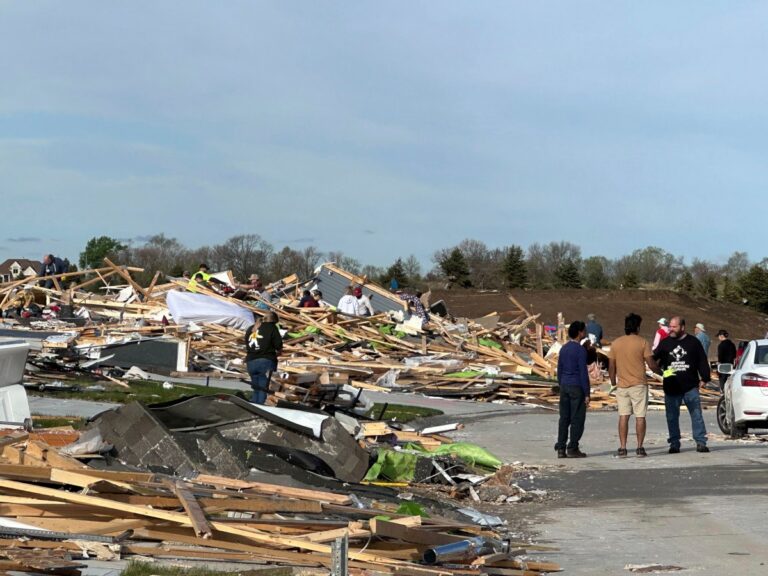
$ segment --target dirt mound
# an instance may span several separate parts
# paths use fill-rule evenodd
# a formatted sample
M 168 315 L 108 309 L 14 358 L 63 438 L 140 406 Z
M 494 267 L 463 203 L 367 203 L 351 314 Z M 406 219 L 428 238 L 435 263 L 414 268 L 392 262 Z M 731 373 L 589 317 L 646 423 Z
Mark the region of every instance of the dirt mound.
M 697 298 L 667 290 L 515 290 L 508 292 L 533 314 L 541 314 L 540 319 L 546 324 L 556 324 L 558 312 L 563 312 L 566 322 L 585 318 L 588 313 L 595 313 L 607 339 L 613 339 L 623 334 L 624 318 L 631 311 L 643 316 L 641 335 L 652 339 L 658 318 L 679 315 L 685 318 L 690 333 L 697 322 L 703 323 L 713 341 L 711 353 L 716 349 L 716 331 L 722 328 L 727 329 L 734 340 L 762 337 L 768 329 L 768 317 L 744 306 L 725 303 L 703 298 Z M 431 298 L 433 302 L 443 299 L 452 315 L 474 318 L 494 312 L 502 314 L 502 319 L 511 319 L 510 310 L 515 308 L 506 292 L 482 292 L 474 290 L 433 290 Z

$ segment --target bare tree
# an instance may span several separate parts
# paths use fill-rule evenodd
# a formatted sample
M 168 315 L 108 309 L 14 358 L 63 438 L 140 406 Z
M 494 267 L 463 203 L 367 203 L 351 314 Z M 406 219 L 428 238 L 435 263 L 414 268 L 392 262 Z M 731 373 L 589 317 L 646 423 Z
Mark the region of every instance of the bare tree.
M 263 272 L 268 266 L 273 250 L 272 245 L 264 240 L 257 234 L 246 234 L 232 237 L 223 243 L 213 248 L 213 255 L 218 268 L 231 270 L 237 279 L 246 279 L 250 274 Z
M 402 261 L 404 271 L 409 283 L 412 284 L 417 283 L 421 281 L 421 265 L 415 255 L 411 254 L 406 259 Z
M 332 251 L 328 253 L 328 261 L 333 262 L 339 267 L 353 274 L 360 274 L 362 266 L 360 262 L 356 259 L 345 255 L 340 251 Z

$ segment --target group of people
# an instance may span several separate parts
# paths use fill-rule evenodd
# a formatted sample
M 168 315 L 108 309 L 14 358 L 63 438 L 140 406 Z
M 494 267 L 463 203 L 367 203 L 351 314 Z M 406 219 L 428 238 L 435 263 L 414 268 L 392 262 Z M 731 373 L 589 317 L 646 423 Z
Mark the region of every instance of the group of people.
M 337 305 L 337 309 L 340 313 L 352 316 L 372 316 L 375 314 L 369 296 L 364 294 L 362 288 L 356 287 L 348 286 L 345 293 L 340 299 Z
M 697 324 L 694 337 L 687 332 L 685 319 L 677 315 L 669 319 L 661 318 L 653 345 L 638 334 L 643 319 L 633 312 L 625 317 L 624 335 L 613 341 L 607 353 L 609 361 L 609 378 L 616 395 L 619 417 L 618 429 L 619 443 L 617 456 L 625 458 L 628 454 L 627 444 L 630 418 L 634 415 L 637 443 L 634 454 L 639 457 L 648 456 L 644 446 L 649 390 L 646 380 L 646 367 L 662 376 L 668 434 L 669 454 L 679 453 L 681 445 L 680 410 L 683 403 L 688 410 L 697 452 L 708 453 L 707 434 L 702 412 L 699 389 L 711 381 L 711 372 L 708 357 L 709 338 L 703 324 Z M 569 341 L 560 349 L 557 374 L 560 390 L 558 438 L 555 447 L 558 458 L 586 457 L 579 444 L 584 431 L 586 412 L 590 402 L 590 382 L 588 372 L 588 349 L 582 344 L 588 333 L 588 324 L 576 320 L 568 328 Z M 731 363 L 735 360 L 736 348 L 729 339 L 727 331 L 719 330 L 718 362 Z M 720 380 L 721 387 L 725 381 L 721 373 Z M 602 327 L 598 336 L 602 339 Z

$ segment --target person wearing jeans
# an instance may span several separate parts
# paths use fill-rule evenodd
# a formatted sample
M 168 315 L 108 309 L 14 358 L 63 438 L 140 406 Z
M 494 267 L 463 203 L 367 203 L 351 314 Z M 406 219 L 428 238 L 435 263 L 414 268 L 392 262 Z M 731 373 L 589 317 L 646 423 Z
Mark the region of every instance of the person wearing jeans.
M 247 370 L 251 378 L 252 396 L 250 402 L 263 405 L 265 404 L 272 373 L 277 369 L 277 362 L 267 358 L 257 358 L 246 362 Z
M 583 321 L 575 321 L 568 327 L 568 335 L 570 339 L 561 349 L 559 354 L 557 375 L 560 388 L 558 438 L 555 447 L 558 458 L 570 458 L 587 456 L 579 448 L 579 443 L 584 430 L 586 411 L 590 401 L 590 391 L 587 364 L 587 352 L 580 343 L 587 331 Z
M 258 404 L 265 404 L 271 375 L 277 368 L 277 356 L 281 353 L 283 345 L 282 338 L 277 327 L 277 315 L 272 311 L 266 311 L 256 323 L 247 329 L 245 335 L 246 357 L 246 364 L 248 372 L 251 377 L 251 386 L 253 390 L 251 402 Z
M 657 363 L 656 371 L 663 376 L 663 384 L 668 431 L 669 454 L 676 454 L 680 452 L 680 429 L 679 425 L 680 407 L 684 402 L 691 418 L 692 433 L 696 444 L 697 452 L 708 453 L 706 429 L 702 414 L 699 392 L 699 386 L 708 383 L 711 379 L 711 371 L 705 351 L 700 341 L 686 332 L 684 319 L 677 316 L 669 320 L 669 336 L 660 343 L 654 353 L 654 359 Z
M 697 446 L 706 446 L 707 440 L 707 434 L 702 411 L 698 387 L 688 390 L 684 395 L 675 395 L 665 394 L 665 405 L 670 447 L 677 447 L 679 451 L 681 434 L 679 423 L 680 407 L 684 403 L 690 415 L 692 427 L 692 434 Z

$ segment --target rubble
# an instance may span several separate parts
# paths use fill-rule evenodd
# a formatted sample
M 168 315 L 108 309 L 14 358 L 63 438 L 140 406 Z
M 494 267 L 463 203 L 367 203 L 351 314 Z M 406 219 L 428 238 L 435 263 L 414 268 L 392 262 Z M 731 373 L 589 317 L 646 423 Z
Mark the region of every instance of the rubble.
M 130 368 L 173 376 L 248 379 L 243 360 L 242 332 L 254 316 L 272 308 L 278 315 L 281 328 L 286 331 L 283 354 L 271 385 L 271 402 L 298 402 L 318 407 L 334 403 L 351 404 L 358 390 L 403 391 L 442 397 L 520 403 L 552 408 L 559 401 L 555 382 L 558 342 L 564 341 L 565 322 L 561 315 L 555 333 L 546 332 L 539 318 L 510 296 L 513 319 L 502 323 L 496 313 L 476 320 L 431 314 L 428 321 L 408 322 L 409 303 L 372 282 L 326 263 L 319 268 L 315 277 L 301 284 L 295 274 L 273 284 L 263 292 L 236 293 L 230 274 L 219 274 L 231 283 L 205 285 L 174 278 L 161 285 L 157 273 L 148 287 L 141 287 L 131 276 L 141 269 L 116 265 L 106 258 L 107 267 L 65 275 L 70 284 L 63 288 L 60 277 L 52 277 L 57 289 L 39 288 L 35 278 L 0 285 L 0 311 L 7 315 L 1 335 L 10 335 L 30 340 L 36 349 L 27 381 L 48 386 L 64 374 L 88 374 L 123 385 L 123 372 Z M 325 288 L 326 299 L 348 285 L 362 286 L 377 312 L 373 317 L 348 317 L 331 308 L 296 308 L 303 287 Z M 594 383 L 591 409 L 615 405 L 603 381 Z M 123 281 L 102 296 L 83 291 L 90 285 L 113 278 Z M 663 403 L 660 383 L 651 376 L 652 402 Z M 716 402 L 717 394 L 702 392 L 704 401 Z M 37 316 L 23 317 L 32 308 Z M 418 302 L 429 300 L 426 294 Z
M 495 519 L 471 509 L 449 510 L 436 514 L 432 507 L 399 504 L 393 493 L 384 488 L 339 484 L 332 492 L 208 474 L 194 469 L 182 477 L 147 471 L 96 469 L 80 461 L 101 462 L 94 454 L 73 457 L 27 433 L 15 432 L 0 440 L 0 515 L 5 519 L 0 525 L 0 564 L 9 570 L 79 573 L 85 559 L 96 557 L 107 560 L 139 557 L 235 562 L 329 569 L 332 564 L 332 542 L 341 537 L 347 537 L 350 572 L 373 571 L 378 573 L 438 575 L 457 574 L 537 574 L 560 570 L 557 564 L 522 558 L 527 548 L 538 551 L 552 549 L 506 540 Z

